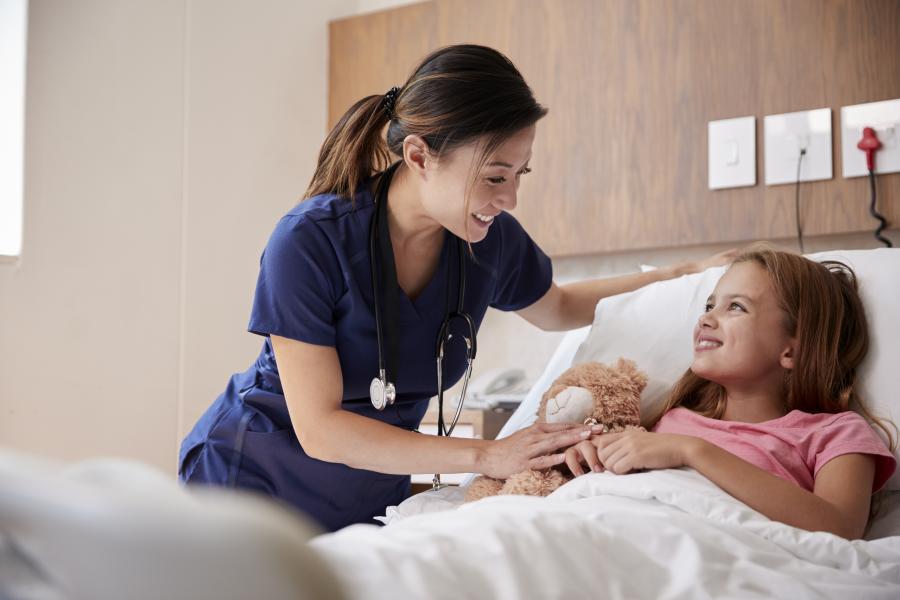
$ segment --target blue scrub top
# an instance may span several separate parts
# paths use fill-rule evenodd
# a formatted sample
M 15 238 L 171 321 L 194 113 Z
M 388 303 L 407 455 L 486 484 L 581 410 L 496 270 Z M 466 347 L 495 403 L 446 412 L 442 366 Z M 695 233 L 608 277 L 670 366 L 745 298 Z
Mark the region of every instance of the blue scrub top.
M 343 378 L 343 409 L 410 430 L 416 429 L 437 389 L 435 350 L 438 330 L 444 317 L 450 269 L 449 299 L 455 306 L 458 288 L 455 237 L 446 230 L 437 270 L 415 301 L 399 291 L 399 355 L 394 377 L 397 393 L 396 403 L 379 412 L 369 402 L 369 384 L 379 371 L 369 253 L 369 227 L 375 206 L 369 184 L 358 191 L 355 206 L 348 199 L 329 193 L 304 200 L 280 219 L 264 250 L 248 330 L 265 337 L 259 357 L 247 371 L 232 376 L 224 392 L 211 405 L 182 443 L 179 462 L 179 477 L 186 482 L 239 487 L 267 494 L 303 511 L 330 532 L 357 522 L 369 522 L 410 495 L 410 476 L 382 474 L 318 460 L 305 454 L 291 425 L 269 334 L 336 348 Z M 485 239 L 473 245 L 474 259 L 466 253 L 466 284 L 464 307 L 479 327 L 488 306 L 507 311 L 522 309 L 545 295 L 552 282 L 551 262 L 510 214 L 503 212 L 495 218 Z M 450 342 L 444 361 L 445 390 L 456 382 L 465 372 L 465 347 Z

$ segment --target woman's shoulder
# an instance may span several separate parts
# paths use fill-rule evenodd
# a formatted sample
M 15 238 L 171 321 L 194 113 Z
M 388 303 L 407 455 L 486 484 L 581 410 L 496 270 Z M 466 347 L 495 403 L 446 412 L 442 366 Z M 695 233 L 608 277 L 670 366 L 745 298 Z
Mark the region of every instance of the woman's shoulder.
M 366 190 L 360 190 L 357 194 L 355 202 L 351 202 L 347 197 L 332 193 L 321 194 L 304 199 L 295 205 L 276 222 L 266 245 L 268 250 L 275 246 L 305 251 L 330 249 L 331 252 L 339 251 L 338 247 L 346 247 L 346 251 L 355 252 L 360 245 L 364 245 L 372 212 L 372 197 Z
M 305 223 L 319 223 L 338 220 L 357 213 L 364 213 L 369 216 L 375 203 L 367 185 L 361 185 L 352 202 L 348 197 L 333 193 L 323 193 L 303 199 L 294 206 L 283 217 L 280 221 L 302 227 Z
M 321 194 L 303 200 L 293 207 L 276 222 L 266 243 L 263 254 L 273 259 L 295 261 L 306 257 L 320 263 L 333 265 L 341 254 L 351 254 L 364 247 L 372 208 L 365 205 L 366 195 L 358 194 L 355 206 L 347 198 L 334 194 Z

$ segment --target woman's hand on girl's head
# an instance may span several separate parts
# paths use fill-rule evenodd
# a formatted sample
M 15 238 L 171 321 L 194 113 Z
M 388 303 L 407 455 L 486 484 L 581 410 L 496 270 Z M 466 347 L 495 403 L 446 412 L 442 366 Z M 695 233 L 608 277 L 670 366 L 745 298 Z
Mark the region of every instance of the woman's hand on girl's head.
M 669 267 L 664 267 L 662 270 L 666 278 L 670 278 L 688 274 L 701 272 L 709 268 L 719 266 L 728 265 L 738 256 L 739 250 L 735 248 L 727 250 L 696 261 L 690 261 L 676 264 Z
M 479 461 L 478 472 L 493 478 L 504 478 L 528 469 L 543 469 L 560 464 L 565 458 L 565 454 L 556 452 L 561 448 L 569 447 L 576 443 L 587 439 L 592 433 L 596 433 L 599 427 L 576 424 L 558 424 L 536 423 L 509 436 L 492 442 L 487 445 Z
M 618 433 L 609 433 L 591 438 L 588 442 L 595 448 L 596 457 L 605 469 L 617 474 L 622 474 L 644 469 L 676 468 L 689 465 L 691 455 L 704 440 L 694 437 L 674 434 L 654 433 L 636 429 Z

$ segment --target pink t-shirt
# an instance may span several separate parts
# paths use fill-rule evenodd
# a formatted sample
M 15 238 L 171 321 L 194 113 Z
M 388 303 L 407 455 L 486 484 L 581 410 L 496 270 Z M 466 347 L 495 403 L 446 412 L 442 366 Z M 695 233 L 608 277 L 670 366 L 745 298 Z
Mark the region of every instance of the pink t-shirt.
M 884 443 L 864 418 L 854 412 L 848 411 L 835 414 L 823 413 L 813 414 L 794 410 L 779 418 L 759 423 L 749 423 L 708 418 L 682 407 L 676 407 L 665 414 L 652 430 L 656 432 L 688 435 L 701 438 L 773 474 L 795 483 L 812 492 L 816 475 L 821 467 L 837 456 L 853 453 L 867 454 L 876 457 L 876 470 L 873 485 L 873 493 L 882 487 L 895 470 L 896 460 Z

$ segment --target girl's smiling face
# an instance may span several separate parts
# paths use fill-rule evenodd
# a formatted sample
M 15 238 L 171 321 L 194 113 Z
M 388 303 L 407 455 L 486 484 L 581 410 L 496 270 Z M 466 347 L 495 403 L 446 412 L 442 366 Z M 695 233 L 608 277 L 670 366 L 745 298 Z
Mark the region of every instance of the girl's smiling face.
M 763 268 L 754 262 L 742 262 L 733 264 L 719 281 L 694 329 L 694 357 L 691 369 L 696 375 L 724 386 L 749 384 L 754 385 L 779 385 L 784 379 L 785 370 L 793 368 L 796 340 L 786 329 L 787 316 L 778 303 L 767 274 Z

